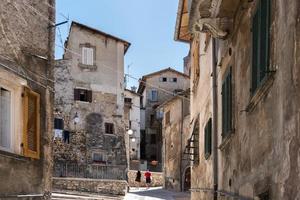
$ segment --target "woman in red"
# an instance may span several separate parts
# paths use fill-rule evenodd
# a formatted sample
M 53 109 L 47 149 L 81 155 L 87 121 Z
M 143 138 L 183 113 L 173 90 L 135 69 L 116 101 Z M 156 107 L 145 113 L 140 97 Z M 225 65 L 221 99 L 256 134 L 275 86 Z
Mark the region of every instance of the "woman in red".
M 149 190 L 149 187 L 151 183 L 151 174 L 149 170 L 149 168 L 145 173 L 144 175 L 146 179 L 147 190 L 148 188 Z

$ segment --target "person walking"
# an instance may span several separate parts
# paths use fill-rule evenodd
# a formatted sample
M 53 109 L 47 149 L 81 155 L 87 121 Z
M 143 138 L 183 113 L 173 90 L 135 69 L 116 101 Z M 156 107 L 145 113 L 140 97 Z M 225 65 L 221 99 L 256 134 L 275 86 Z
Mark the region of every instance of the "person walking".
M 144 175 L 146 179 L 147 190 L 148 189 L 149 189 L 151 182 L 151 174 L 149 170 L 149 168 L 145 173 L 145 175 Z
M 135 182 L 137 182 L 137 184 L 138 190 L 139 190 L 141 179 L 141 172 L 138 170 L 136 174 Z

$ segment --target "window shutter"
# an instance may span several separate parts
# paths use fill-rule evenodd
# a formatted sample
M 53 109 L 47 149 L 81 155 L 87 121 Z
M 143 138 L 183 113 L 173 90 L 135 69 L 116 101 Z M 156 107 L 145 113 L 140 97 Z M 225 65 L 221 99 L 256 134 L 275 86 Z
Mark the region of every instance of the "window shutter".
M 94 55 L 92 54 L 94 54 L 93 51 L 95 49 L 91 48 L 87 48 L 87 65 L 93 65 L 94 58 L 93 60 Z
M 82 56 L 81 54 L 82 58 L 82 64 L 87 64 L 87 48 L 86 47 L 82 47 Z
M 80 100 L 80 89 L 76 89 L 75 87 L 74 92 L 74 98 L 75 102 L 76 100 Z
M 91 103 L 92 101 L 92 92 L 93 91 L 89 90 L 87 92 L 87 101 Z
M 260 54 L 260 50 L 259 46 L 260 36 L 259 31 L 260 33 L 260 15 L 259 8 L 253 19 L 252 29 L 253 33 L 252 40 L 253 45 L 252 60 L 252 92 L 254 92 L 257 87 L 258 79 L 258 75 L 259 69 L 258 71 L 259 66 Z
M 24 88 L 23 107 L 23 113 L 24 117 L 23 118 L 24 122 L 23 127 L 23 144 L 24 156 L 34 158 L 38 159 L 40 155 L 40 95 L 34 92 L 27 88 Z

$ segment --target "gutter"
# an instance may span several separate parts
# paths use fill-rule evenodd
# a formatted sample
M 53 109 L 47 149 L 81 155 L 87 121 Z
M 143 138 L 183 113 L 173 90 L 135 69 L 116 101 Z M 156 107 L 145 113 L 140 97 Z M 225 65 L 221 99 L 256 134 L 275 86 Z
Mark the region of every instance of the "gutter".
M 218 188 L 218 146 L 217 119 L 218 114 L 217 99 L 217 69 L 216 54 L 215 50 L 216 46 L 215 42 L 215 38 L 212 38 L 212 76 L 213 104 L 213 108 L 212 125 L 213 123 L 212 132 L 212 152 L 213 158 L 212 162 L 213 168 L 213 180 L 214 196 L 214 200 L 218 200 L 218 192 L 217 194 Z

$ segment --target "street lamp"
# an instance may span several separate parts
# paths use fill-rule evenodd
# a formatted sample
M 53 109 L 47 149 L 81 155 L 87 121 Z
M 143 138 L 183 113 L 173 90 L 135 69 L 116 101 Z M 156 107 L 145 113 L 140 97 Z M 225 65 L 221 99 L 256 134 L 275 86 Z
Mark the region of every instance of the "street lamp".
M 133 142 L 137 141 L 136 140 L 134 137 L 130 140 Z
M 130 129 L 127 131 L 128 135 L 132 135 L 133 134 L 133 130 Z

